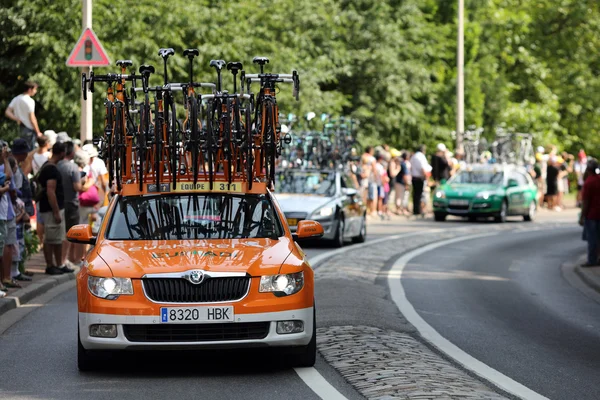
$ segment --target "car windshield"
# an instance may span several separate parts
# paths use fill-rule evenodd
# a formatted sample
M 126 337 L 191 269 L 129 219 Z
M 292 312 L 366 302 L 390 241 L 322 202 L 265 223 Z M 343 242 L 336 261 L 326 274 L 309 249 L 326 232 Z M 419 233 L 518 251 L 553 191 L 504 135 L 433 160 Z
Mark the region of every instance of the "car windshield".
M 503 172 L 500 172 L 488 170 L 480 170 L 476 171 L 461 171 L 451 179 L 448 183 L 459 184 L 502 184 L 503 180 Z
M 276 183 L 275 188 L 278 193 L 302 194 L 323 195 L 321 196 L 333 197 L 335 194 L 335 173 L 331 172 L 315 171 L 284 170 L 278 173 L 276 179 Z
M 107 232 L 107 238 L 113 240 L 159 240 L 214 239 L 268 238 L 276 239 L 284 234 L 270 199 L 263 195 L 193 194 L 165 195 L 149 197 L 120 197 L 113 213 Z

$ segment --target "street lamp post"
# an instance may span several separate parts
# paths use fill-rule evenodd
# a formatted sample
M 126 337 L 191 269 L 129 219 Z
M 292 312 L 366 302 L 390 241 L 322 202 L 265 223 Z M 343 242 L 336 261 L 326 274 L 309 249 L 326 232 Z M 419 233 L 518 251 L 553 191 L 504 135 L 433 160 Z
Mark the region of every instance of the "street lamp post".
M 457 52 L 457 104 L 456 127 L 456 152 L 463 152 L 464 117 L 464 0 L 458 0 L 458 29 Z

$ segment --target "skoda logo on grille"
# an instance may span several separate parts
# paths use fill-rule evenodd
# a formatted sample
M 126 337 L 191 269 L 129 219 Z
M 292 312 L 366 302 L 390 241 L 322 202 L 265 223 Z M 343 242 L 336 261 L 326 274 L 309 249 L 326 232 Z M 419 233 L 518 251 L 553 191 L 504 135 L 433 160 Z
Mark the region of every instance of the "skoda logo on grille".
M 198 284 L 202 283 L 204 279 L 204 275 L 203 271 L 199 270 L 194 270 L 190 272 L 188 276 L 187 276 L 189 281 L 193 284 Z

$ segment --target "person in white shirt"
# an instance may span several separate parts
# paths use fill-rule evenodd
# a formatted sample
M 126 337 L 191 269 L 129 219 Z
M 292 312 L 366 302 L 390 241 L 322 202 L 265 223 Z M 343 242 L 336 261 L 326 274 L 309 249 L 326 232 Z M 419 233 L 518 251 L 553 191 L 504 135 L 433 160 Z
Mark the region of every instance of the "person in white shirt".
M 82 170 L 91 178 L 95 181 L 100 191 L 101 202 L 99 203 L 99 207 L 108 204 L 108 195 L 109 191 L 108 182 L 108 176 L 109 174 L 105 163 L 102 159 L 98 158 L 99 152 L 93 144 L 85 144 L 82 148 L 90 157 L 89 165 Z
M 34 149 L 36 144 L 36 138 L 42 136 L 35 113 L 35 102 L 32 97 L 37 93 L 38 84 L 34 82 L 28 81 L 24 83 L 25 89 L 23 93 L 15 97 L 9 104 L 5 112 L 6 117 L 16 122 L 20 128 L 20 137 L 25 139 L 30 147 L 30 151 Z
M 417 149 L 415 153 L 410 160 L 413 191 L 412 195 L 413 203 L 413 215 L 421 215 L 421 199 L 425 183 L 432 170 L 431 164 L 430 166 L 425 155 L 425 146 L 421 145 Z

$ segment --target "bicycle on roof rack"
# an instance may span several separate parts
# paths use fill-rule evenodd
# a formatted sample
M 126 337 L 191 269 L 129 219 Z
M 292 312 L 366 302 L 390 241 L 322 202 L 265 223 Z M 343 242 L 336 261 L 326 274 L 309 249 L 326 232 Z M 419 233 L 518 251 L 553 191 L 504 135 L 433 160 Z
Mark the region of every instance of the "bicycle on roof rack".
M 158 53 L 164 63 L 162 85 L 150 86 L 150 80 L 156 69 L 150 65 L 140 65 L 138 73 L 127 74 L 127 70 L 133 63 L 128 60 L 120 60 L 117 64 L 121 70 L 119 74 L 93 75 L 81 75 L 84 100 L 88 90 L 93 92 L 95 83 L 102 82 L 107 84 L 105 106 L 104 135 L 96 141 L 109 170 L 109 185 L 119 192 L 127 185 L 127 193 L 164 192 L 190 189 L 228 191 L 252 190 L 252 185 L 257 182 L 273 188 L 277 156 L 281 154 L 282 146 L 291 142 L 288 134 L 282 139 L 278 116 L 278 107 L 276 99 L 276 85 L 280 83 L 292 83 L 294 97 L 298 98 L 299 78 L 296 70 L 289 74 L 264 73 L 264 65 L 270 61 L 264 57 L 255 57 L 254 63 L 260 65 L 260 73 L 246 75 L 241 62 L 227 63 L 223 60 L 212 60 L 209 65 L 217 71 L 217 83 L 194 82 L 193 63 L 200 53 L 197 49 L 185 49 L 182 55 L 189 60 L 189 81 L 180 83 L 169 81 L 168 59 L 176 54 L 172 48 L 161 48 Z M 232 73 L 233 81 L 233 93 L 223 89 L 221 72 L 225 68 Z M 177 117 L 177 102 L 183 103 L 185 117 L 181 122 Z M 260 92 L 255 96 L 250 90 L 253 83 L 260 83 Z M 139 92 L 143 92 L 143 101 L 136 101 Z M 210 89 L 210 93 L 200 93 L 201 88 Z M 131 83 L 130 91 L 125 87 Z

